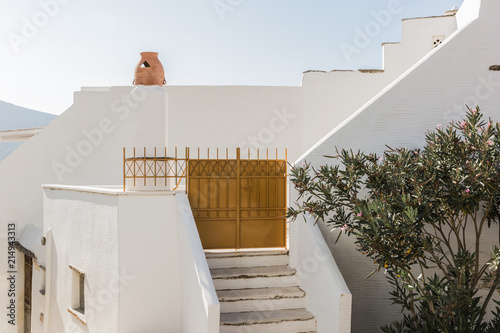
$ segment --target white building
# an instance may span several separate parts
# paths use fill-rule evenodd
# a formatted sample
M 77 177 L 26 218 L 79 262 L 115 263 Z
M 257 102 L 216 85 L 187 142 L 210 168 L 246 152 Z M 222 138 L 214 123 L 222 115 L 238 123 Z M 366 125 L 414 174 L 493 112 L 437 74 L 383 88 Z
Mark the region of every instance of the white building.
M 0 261 L 1 283 L 16 294 L 1 293 L 1 304 L 15 304 L 14 326 L 3 320 L 0 324 L 0 332 L 23 332 L 29 320 L 32 332 L 217 332 L 228 316 L 218 314 L 244 309 L 246 305 L 237 303 L 229 310 L 216 291 L 222 288 L 241 289 L 238 285 L 223 287 L 217 276 L 210 276 L 209 266 L 218 265 L 214 257 L 206 261 L 188 200 L 181 186 L 175 191 L 123 191 L 124 175 L 123 148 L 150 146 L 147 156 L 151 157 L 152 148 L 196 147 L 216 149 L 255 148 L 288 148 L 288 161 L 309 161 L 316 165 L 323 164 L 335 146 L 381 153 L 385 145 L 419 147 L 423 142 L 423 133 L 439 124 L 462 118 L 466 105 L 480 105 L 486 114 L 498 120 L 500 73 L 489 68 L 499 64 L 500 44 L 495 33 L 500 27 L 496 15 L 500 9 L 500 2 L 493 0 L 466 0 L 458 12 L 448 12 L 443 16 L 403 20 L 403 42 L 384 44 L 384 70 L 306 72 L 299 87 L 211 87 L 169 86 L 146 91 L 133 87 L 102 87 L 84 88 L 75 93 L 73 106 L 0 163 L 0 223 L 5 229 Z M 336 236 L 327 226 L 298 222 L 289 225 L 289 257 L 283 259 L 296 273 L 282 272 L 273 277 L 271 283 L 300 287 L 306 295 L 301 306 L 314 318 L 302 318 L 321 332 L 371 332 L 399 317 L 399 308 L 390 306 L 387 283 L 382 274 L 363 280 L 373 269 L 368 260 L 356 252 L 350 240 L 344 239 L 335 245 Z M 8 268 L 8 228 L 15 224 L 16 239 L 15 266 Z M 296 308 L 285 301 L 260 302 L 263 310 Z M 281 328 L 272 322 L 273 315 L 262 311 L 270 317 L 254 319 L 268 331 Z M 260 326 L 226 326 L 221 331 L 252 330 Z M 284 331 L 293 332 L 285 323 Z

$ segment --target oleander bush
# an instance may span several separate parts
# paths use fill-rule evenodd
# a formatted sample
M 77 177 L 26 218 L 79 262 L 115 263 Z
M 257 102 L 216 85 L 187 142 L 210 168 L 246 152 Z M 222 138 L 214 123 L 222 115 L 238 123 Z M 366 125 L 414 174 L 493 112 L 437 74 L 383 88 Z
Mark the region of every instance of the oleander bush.
M 302 214 L 308 214 L 341 230 L 339 236 L 344 234 L 355 238 L 356 249 L 371 259 L 379 271 L 384 271 L 392 288 L 390 295 L 392 302 L 401 306 L 403 318 L 381 328 L 385 332 L 500 332 L 500 304 L 493 299 L 500 286 L 500 238 L 494 246 L 484 244 L 485 233 L 497 232 L 500 213 L 500 123 L 487 120 L 478 108 L 468 110 L 464 121 L 451 123 L 445 127 L 439 126 L 426 134 L 423 149 L 389 148 L 380 157 L 375 154 L 336 149 L 335 163 L 316 168 L 307 163 L 292 168 L 291 175 L 292 182 L 299 194 L 299 199 L 286 215 L 293 220 Z M 487 306 L 495 301 L 496 311 L 492 320 L 486 320 Z M 490 251 L 490 257 L 479 256 L 486 246 Z M 478 292 L 483 289 L 482 297 Z

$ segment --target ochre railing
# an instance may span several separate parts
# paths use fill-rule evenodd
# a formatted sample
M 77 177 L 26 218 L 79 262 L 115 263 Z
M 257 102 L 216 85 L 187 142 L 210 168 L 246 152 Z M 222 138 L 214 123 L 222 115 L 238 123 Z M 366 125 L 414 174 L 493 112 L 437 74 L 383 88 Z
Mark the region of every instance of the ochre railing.
M 170 155 L 166 148 L 160 149 L 156 148 L 148 150 L 144 148 L 139 149 L 133 148 L 131 156 L 127 157 L 127 153 L 126 148 L 123 148 L 123 184 L 124 190 L 126 190 L 127 180 L 131 180 L 131 185 L 136 186 L 141 184 L 145 186 L 149 184 L 148 179 L 152 180 L 151 186 L 167 186 L 169 180 L 173 182 L 173 190 L 177 190 L 183 181 L 188 193 L 189 164 L 190 156 L 190 149 L 188 146 L 185 150 L 184 157 L 179 157 L 177 148 L 174 149 L 174 155 Z M 283 157 L 278 158 L 278 149 L 276 149 L 274 158 L 270 157 L 270 149 L 263 150 L 257 149 L 253 151 L 236 148 L 234 157 L 230 156 L 229 148 L 219 151 L 218 148 L 211 152 L 208 147 L 206 151 L 206 157 L 202 156 L 199 147 L 192 160 L 203 161 L 206 163 L 217 163 L 218 160 L 224 162 L 241 160 L 245 161 L 262 161 L 258 163 L 264 163 L 265 160 L 270 161 L 279 161 L 286 166 L 287 156 L 287 151 L 285 148 Z M 241 152 L 246 152 L 246 158 L 240 158 Z
M 177 190 L 183 181 L 187 180 L 189 148 L 186 148 L 184 158 L 179 158 L 177 148 L 175 148 L 173 156 L 168 156 L 167 148 L 161 149 L 154 148 L 154 151 L 149 151 L 145 148 L 141 149 L 140 152 L 133 148 L 131 157 L 127 157 L 127 153 L 125 148 L 123 148 L 123 184 L 124 192 L 127 188 L 127 180 L 130 180 L 132 186 L 156 186 L 170 187 L 171 190 Z

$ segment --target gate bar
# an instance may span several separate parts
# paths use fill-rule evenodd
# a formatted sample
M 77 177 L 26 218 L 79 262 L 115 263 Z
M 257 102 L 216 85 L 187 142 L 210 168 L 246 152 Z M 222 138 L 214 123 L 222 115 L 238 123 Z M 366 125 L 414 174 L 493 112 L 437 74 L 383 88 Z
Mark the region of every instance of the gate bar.
M 236 167 L 237 173 L 237 180 L 236 201 L 236 213 L 237 211 L 236 218 L 236 249 L 240 249 L 240 210 L 241 206 L 240 199 L 240 190 L 241 186 L 240 171 L 240 150 L 239 146 L 236 150 L 236 155 L 237 163 Z

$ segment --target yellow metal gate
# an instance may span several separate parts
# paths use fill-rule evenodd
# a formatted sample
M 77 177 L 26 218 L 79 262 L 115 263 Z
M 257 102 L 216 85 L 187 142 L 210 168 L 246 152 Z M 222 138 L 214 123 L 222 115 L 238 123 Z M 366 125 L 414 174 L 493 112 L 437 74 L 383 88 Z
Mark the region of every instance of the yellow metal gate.
M 268 159 L 268 152 L 265 159 L 253 159 L 249 157 L 242 160 L 238 147 L 235 159 L 224 159 L 199 159 L 188 159 L 188 182 L 187 186 L 189 199 L 204 249 L 245 248 L 286 247 L 286 221 L 285 217 L 287 204 L 286 176 L 287 172 L 286 152 L 285 159 L 278 159 L 276 154 L 276 159 Z

